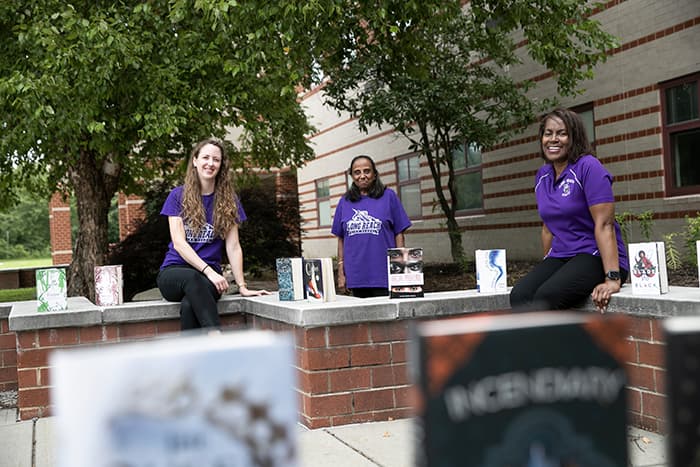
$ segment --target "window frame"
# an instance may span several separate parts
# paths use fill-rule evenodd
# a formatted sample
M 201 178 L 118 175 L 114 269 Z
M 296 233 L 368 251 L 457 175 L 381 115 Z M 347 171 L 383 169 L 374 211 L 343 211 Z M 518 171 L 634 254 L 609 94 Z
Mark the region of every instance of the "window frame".
M 330 227 L 332 224 L 332 219 L 333 219 L 331 207 L 330 178 L 324 178 L 315 180 L 315 191 L 316 205 L 317 225 L 319 228 L 324 227 Z M 329 216 L 328 223 L 324 225 L 321 215 L 321 209 L 320 204 L 323 202 L 328 202 L 328 210 Z M 319 196 L 319 185 L 326 182 L 328 186 L 328 196 Z
M 666 99 L 667 90 L 688 83 L 695 83 L 698 109 L 700 109 L 700 72 L 698 72 L 677 78 L 665 82 L 659 83 L 659 88 L 661 104 L 661 121 L 663 152 L 664 173 L 665 191 L 667 196 L 679 196 L 700 194 L 700 179 L 696 185 L 684 187 L 676 187 L 674 179 L 675 167 L 675 158 L 672 150 L 671 139 L 673 135 L 691 130 L 700 130 L 700 115 L 694 119 L 672 124 L 667 124 L 668 110 L 667 97 Z
M 463 139 L 461 142 L 455 141 L 451 142 L 453 147 L 460 143 L 463 147 L 463 153 L 465 156 L 465 166 L 466 167 L 454 170 L 454 175 L 455 191 L 458 189 L 457 178 L 463 175 L 467 175 L 471 173 L 480 173 L 481 183 L 480 189 L 481 193 L 481 208 L 461 209 L 455 206 L 455 215 L 460 216 L 479 214 L 483 213 L 485 210 L 484 206 L 483 175 L 483 148 L 480 148 L 481 156 L 481 161 L 477 166 L 469 167 L 468 164 L 468 150 L 471 143 Z M 453 157 L 451 149 L 450 155 L 451 159 Z
M 593 133 L 592 135 L 588 134 L 589 142 L 593 150 L 597 150 L 596 126 L 595 123 L 595 110 L 593 102 L 578 105 L 570 108 L 569 110 L 578 113 L 583 121 L 583 117 L 581 117 L 581 113 L 590 111 L 592 116 L 592 127 Z
M 419 196 L 419 206 L 420 214 L 413 216 L 409 215 L 410 219 L 423 219 L 422 191 L 420 161 L 420 152 L 415 152 L 404 155 L 395 158 L 397 194 L 403 205 L 403 200 L 401 196 L 401 191 L 403 187 L 417 185 Z M 405 180 L 401 180 L 400 177 L 399 165 L 401 161 L 407 160 L 415 157 L 418 161 L 418 168 L 416 174 L 410 174 L 410 165 L 408 163 L 409 177 L 415 175 L 415 178 L 409 178 Z M 408 212 L 408 211 L 404 205 L 404 209 Z

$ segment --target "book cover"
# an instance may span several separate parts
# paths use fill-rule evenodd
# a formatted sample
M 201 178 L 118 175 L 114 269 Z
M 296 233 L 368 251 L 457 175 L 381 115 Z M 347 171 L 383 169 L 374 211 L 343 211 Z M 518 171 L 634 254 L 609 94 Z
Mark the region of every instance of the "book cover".
M 507 291 L 506 249 L 491 249 L 489 250 L 475 250 L 476 280 L 477 291 L 486 293 L 505 292 Z
M 306 299 L 313 302 L 327 302 L 336 300 L 335 281 L 333 267 L 333 263 L 331 258 L 312 258 L 303 260 L 303 273 Z
M 63 268 L 49 268 L 47 269 L 40 269 L 36 271 L 36 287 L 38 312 L 57 311 L 65 310 L 67 307 L 67 293 L 66 270 Z
M 409 298 L 424 297 L 424 292 L 423 287 L 424 283 L 423 266 L 423 248 L 416 248 L 401 247 L 387 249 L 387 259 L 388 281 L 390 294 L 390 298 Z
M 632 293 L 636 295 L 659 295 L 668 292 L 668 279 L 665 252 L 665 246 L 663 242 L 646 242 L 642 243 L 629 243 L 629 255 L 631 266 L 631 272 L 630 276 L 632 287 Z
M 95 288 L 95 297 L 96 305 L 101 306 L 109 306 L 123 304 L 123 286 L 122 265 L 107 265 L 105 266 L 97 266 L 94 268 Z
M 700 378 L 700 366 L 697 359 L 700 354 L 700 317 L 690 316 L 686 317 L 671 317 L 662 322 L 666 337 L 666 361 L 667 417 L 668 426 L 667 449 L 671 467 L 700 466 L 700 410 L 700 392 L 696 389 Z
M 324 294 L 324 282 L 321 259 L 315 258 L 313 259 L 303 259 L 303 265 L 304 269 L 303 274 L 304 283 L 307 300 L 314 302 L 321 302 L 325 301 Z
M 303 259 L 299 257 L 294 257 L 290 258 L 276 258 L 276 266 L 278 286 L 278 296 L 281 301 L 291 301 L 302 300 L 306 298 L 305 291 L 303 273 Z
M 410 351 L 412 376 L 417 390 L 417 441 L 416 465 L 434 467 L 465 465 L 478 467 L 533 466 L 622 467 L 627 466 L 626 402 L 624 362 L 627 358 L 626 340 L 628 320 L 624 315 L 607 316 L 558 312 L 487 315 L 430 321 L 414 325 Z
M 52 378 L 51 396 L 55 409 L 55 428 L 58 466 L 63 467 L 166 467 L 181 466 L 294 467 L 298 465 L 296 448 L 298 395 L 294 391 L 294 356 L 292 336 L 268 331 L 245 331 L 225 334 L 170 337 L 144 342 L 55 351 L 51 356 Z

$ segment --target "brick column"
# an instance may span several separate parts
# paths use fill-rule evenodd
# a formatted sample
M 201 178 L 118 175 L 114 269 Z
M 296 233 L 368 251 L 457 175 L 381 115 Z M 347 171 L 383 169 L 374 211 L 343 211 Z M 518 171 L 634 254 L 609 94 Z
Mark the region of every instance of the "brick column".
M 52 263 L 55 265 L 69 264 L 72 260 L 71 223 L 70 208 L 68 202 L 64 201 L 60 193 L 54 193 L 49 203 L 49 212 L 50 232 Z
M 134 195 L 126 195 L 123 193 L 119 193 L 118 198 L 119 230 L 119 237 L 120 241 L 123 240 L 134 231 L 139 222 L 145 219 L 144 201 L 141 197 Z

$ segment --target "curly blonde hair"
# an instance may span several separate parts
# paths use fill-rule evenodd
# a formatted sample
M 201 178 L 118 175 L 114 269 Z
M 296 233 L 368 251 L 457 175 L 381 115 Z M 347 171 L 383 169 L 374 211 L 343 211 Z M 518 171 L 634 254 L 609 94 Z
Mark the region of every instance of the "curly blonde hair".
M 240 223 L 236 194 L 231 177 L 228 160 L 223 142 L 217 139 L 210 138 L 199 142 L 193 149 L 188 159 L 183 192 L 181 217 L 193 231 L 200 232 L 207 222 L 202 197 L 201 184 L 193 160 L 198 157 L 201 150 L 204 146 L 210 144 L 219 148 L 221 152 L 221 165 L 215 179 L 214 205 L 213 216 L 214 234 L 224 239 L 226 235 L 235 225 Z

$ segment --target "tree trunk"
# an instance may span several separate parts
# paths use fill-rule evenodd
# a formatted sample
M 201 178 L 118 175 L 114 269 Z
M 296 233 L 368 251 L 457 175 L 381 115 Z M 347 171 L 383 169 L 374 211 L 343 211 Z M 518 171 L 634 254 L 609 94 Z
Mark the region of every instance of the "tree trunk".
M 108 253 L 108 214 L 111 200 L 116 192 L 118 180 L 118 168 L 111 164 L 105 164 L 101 162 L 102 158 L 97 158 L 95 154 L 82 149 L 75 164 L 70 168 L 68 173 L 75 195 L 79 228 L 73 253 L 73 258 L 68 271 L 68 296 L 84 296 L 94 302 L 94 266 L 103 265 Z

